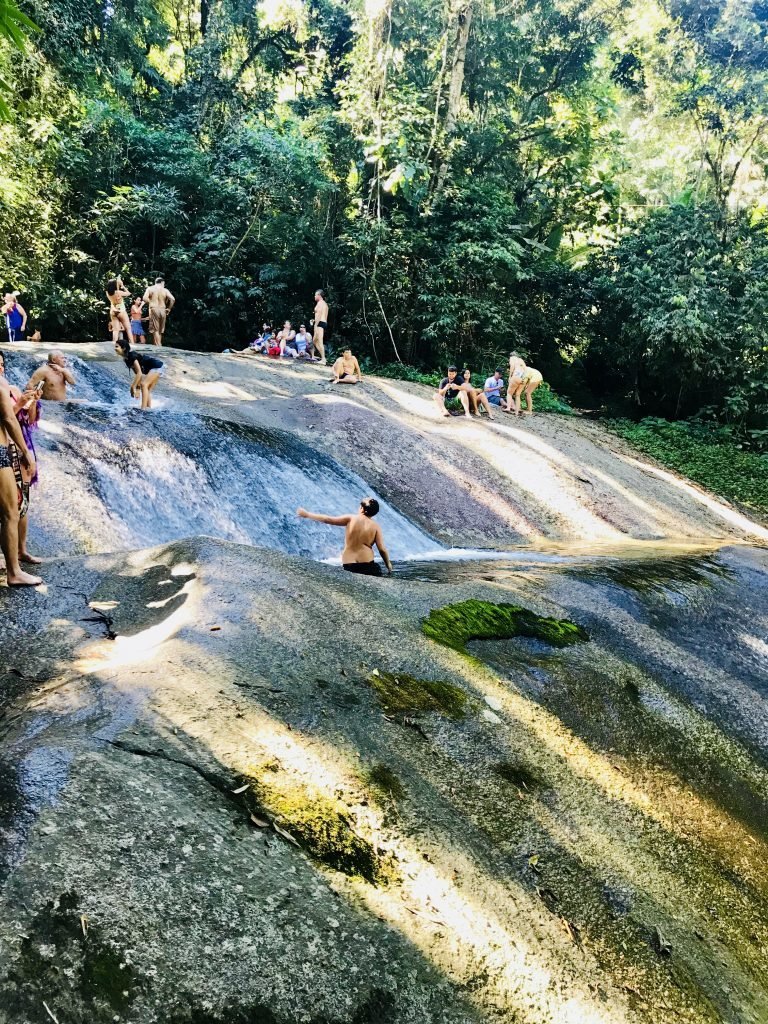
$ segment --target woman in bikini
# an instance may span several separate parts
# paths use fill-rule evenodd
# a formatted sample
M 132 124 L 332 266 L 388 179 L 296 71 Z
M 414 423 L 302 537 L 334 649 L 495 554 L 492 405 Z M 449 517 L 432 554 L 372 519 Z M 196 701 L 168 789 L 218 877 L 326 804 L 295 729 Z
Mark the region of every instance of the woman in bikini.
M 513 412 L 514 398 L 516 389 L 522 385 L 523 380 L 526 370 L 526 365 L 524 360 L 514 351 L 510 353 L 509 362 L 509 383 L 507 393 L 507 403 L 504 411 L 509 413 Z M 515 409 L 515 415 L 519 415 L 519 401 Z
M 120 276 L 107 282 L 106 293 L 110 309 L 110 327 L 113 337 L 113 343 L 117 343 L 121 330 L 125 332 L 125 340 L 130 340 L 132 333 L 129 319 L 125 304 L 125 298 L 131 294 L 124 286 Z

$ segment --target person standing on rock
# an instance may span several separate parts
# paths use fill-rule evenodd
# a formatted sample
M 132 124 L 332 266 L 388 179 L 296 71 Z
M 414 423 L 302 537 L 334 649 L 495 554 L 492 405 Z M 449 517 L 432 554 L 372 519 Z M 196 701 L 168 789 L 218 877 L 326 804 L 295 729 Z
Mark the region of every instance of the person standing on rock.
M 315 307 L 313 325 L 313 349 L 318 356 L 320 361 L 320 365 L 327 365 L 327 359 L 325 354 L 324 341 L 326 332 L 328 327 L 329 307 L 325 299 L 323 290 L 319 289 L 315 292 Z
M 24 340 L 25 336 L 27 321 L 27 314 L 23 307 L 18 303 L 17 296 L 18 293 L 6 293 L 4 297 L 4 303 L 2 309 L 2 313 L 6 320 L 6 324 L 8 335 L 8 339 L 11 343 Z
M 392 575 L 392 567 L 388 552 L 384 544 L 383 535 L 380 525 L 372 522 L 379 510 L 379 502 L 373 498 L 366 498 L 361 502 L 359 510 L 356 514 L 344 515 L 336 517 L 310 512 L 302 508 L 297 509 L 297 515 L 302 518 L 309 519 L 329 525 L 345 527 L 345 544 L 342 554 L 342 566 L 344 570 L 353 573 L 378 577 L 382 576 L 381 566 L 374 559 L 373 547 L 376 546 L 385 564 L 389 575 Z
M 168 315 L 175 304 L 175 298 L 165 286 L 164 278 L 158 275 L 154 284 L 146 289 L 142 301 L 149 306 L 149 328 L 153 338 L 153 343 L 157 346 L 162 346 L 165 329 Z
M 26 444 L 17 416 L 9 385 L 3 382 L 0 386 L 0 546 L 5 559 L 8 587 L 36 586 L 42 583 L 41 578 L 21 570 L 19 554 L 20 542 L 19 538 L 20 494 L 13 466 L 13 454 L 9 447 L 11 442 L 15 445 L 21 465 L 30 477 L 35 473 L 35 461 Z
M 67 401 L 67 386 L 74 386 L 76 382 L 74 376 L 67 366 L 66 358 L 62 352 L 54 351 L 48 354 L 47 363 L 37 369 L 30 379 L 25 390 L 30 392 L 42 384 L 40 397 L 46 401 Z
M 120 276 L 113 279 L 109 280 L 106 287 L 106 294 L 109 306 L 109 323 L 114 343 L 119 337 L 122 330 L 130 339 L 131 329 L 124 299 L 131 293 L 126 289 Z

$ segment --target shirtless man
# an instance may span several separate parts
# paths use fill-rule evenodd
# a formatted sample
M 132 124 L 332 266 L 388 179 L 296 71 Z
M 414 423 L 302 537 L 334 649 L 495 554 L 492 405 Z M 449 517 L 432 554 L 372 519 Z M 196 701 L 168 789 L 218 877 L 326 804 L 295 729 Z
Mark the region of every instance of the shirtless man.
M 313 326 L 313 346 L 320 359 L 320 365 L 327 365 L 327 361 L 324 348 L 324 338 L 328 326 L 329 306 L 325 299 L 323 290 L 318 289 L 315 293 L 315 306 Z
M 164 278 L 158 275 L 154 284 L 146 289 L 142 301 L 149 305 L 149 328 L 153 338 L 153 343 L 157 346 L 162 346 L 168 312 L 172 310 L 175 303 L 175 298 L 165 286 Z
M 333 384 L 344 383 L 355 384 L 362 381 L 362 373 L 358 361 L 353 355 L 350 348 L 345 348 L 341 357 L 334 362 L 333 371 L 334 375 Z
M 29 476 L 34 475 L 35 465 L 34 459 L 26 444 L 17 417 L 9 386 L 4 381 L 0 386 L 0 546 L 5 559 L 8 586 L 36 586 L 43 582 L 41 578 L 21 570 L 19 555 L 19 491 L 8 446 L 10 440 L 16 445 L 21 464 Z
M 65 356 L 59 350 L 49 353 L 47 363 L 37 369 L 30 379 L 25 390 L 30 392 L 42 381 L 43 387 L 41 399 L 51 401 L 67 401 L 67 385 L 74 386 L 76 382 L 73 373 L 68 369 Z
M 335 517 L 309 512 L 302 508 L 297 509 L 297 516 L 330 525 L 345 527 L 345 544 L 342 556 L 342 569 L 353 573 L 374 576 L 382 576 L 380 565 L 374 561 L 373 547 L 376 546 L 385 564 L 389 575 L 392 575 L 392 567 L 387 549 L 384 544 L 381 527 L 371 521 L 379 511 L 379 502 L 373 498 L 366 498 L 361 502 L 359 511 L 355 514 L 345 515 Z

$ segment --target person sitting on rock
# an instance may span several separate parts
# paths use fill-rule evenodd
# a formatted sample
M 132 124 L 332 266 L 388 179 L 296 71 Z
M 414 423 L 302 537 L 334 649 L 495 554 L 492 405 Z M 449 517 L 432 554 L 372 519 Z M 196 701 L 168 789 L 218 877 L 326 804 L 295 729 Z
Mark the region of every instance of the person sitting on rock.
M 484 389 L 476 388 L 472 385 L 471 372 L 467 367 L 462 372 L 462 376 L 465 388 L 469 397 L 471 409 L 479 415 L 481 408 L 484 408 L 489 418 L 492 419 L 491 408 L 488 398 L 485 393 Z
M 438 390 L 434 398 L 435 403 L 443 416 L 448 417 L 452 414 L 448 408 L 448 403 L 454 403 L 458 400 L 462 406 L 466 418 L 471 418 L 468 392 L 464 384 L 463 378 L 457 377 L 458 371 L 456 366 L 448 366 L 447 375 L 441 382 Z
M 298 354 L 294 342 L 296 333 L 293 329 L 290 321 L 285 321 L 283 329 L 278 333 L 277 337 L 280 347 L 281 355 L 291 358 L 296 358 Z
M 503 371 L 501 368 L 497 368 L 492 376 L 487 378 L 484 385 L 484 391 L 489 403 L 496 407 L 502 407 L 502 401 L 501 394 L 504 387 Z
M 349 348 L 345 348 L 341 356 L 336 361 L 333 366 L 334 377 L 332 381 L 333 384 L 343 383 L 348 384 L 354 384 L 362 382 L 362 373 L 358 361 Z
M 309 519 L 329 525 L 345 527 L 345 544 L 342 555 L 342 568 L 353 573 L 374 576 L 382 576 L 381 567 L 374 559 L 373 547 L 376 546 L 386 566 L 389 575 L 392 575 L 392 567 L 388 552 L 385 546 L 381 526 L 371 521 L 379 512 L 379 502 L 371 497 L 362 500 L 358 513 L 334 517 L 310 512 L 298 507 L 297 512 L 298 517 Z

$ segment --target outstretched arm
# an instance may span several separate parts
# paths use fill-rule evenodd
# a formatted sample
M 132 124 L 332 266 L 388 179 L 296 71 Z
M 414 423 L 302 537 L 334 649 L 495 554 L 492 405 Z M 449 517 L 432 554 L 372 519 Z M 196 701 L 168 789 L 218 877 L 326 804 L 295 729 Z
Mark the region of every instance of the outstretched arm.
M 352 515 L 347 515 L 334 517 L 316 513 L 310 512 L 300 507 L 297 511 L 297 516 L 330 525 L 337 526 L 347 526 L 352 518 Z
M 374 541 L 390 575 L 392 574 L 392 565 L 389 556 L 388 551 L 385 546 L 383 538 L 383 534 L 380 526 L 377 526 L 376 536 Z

